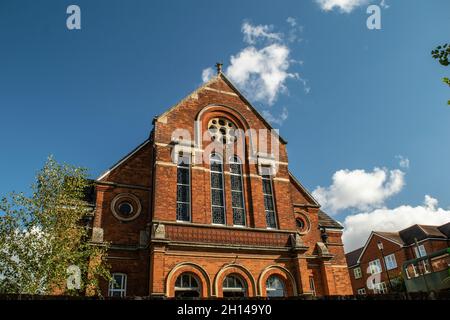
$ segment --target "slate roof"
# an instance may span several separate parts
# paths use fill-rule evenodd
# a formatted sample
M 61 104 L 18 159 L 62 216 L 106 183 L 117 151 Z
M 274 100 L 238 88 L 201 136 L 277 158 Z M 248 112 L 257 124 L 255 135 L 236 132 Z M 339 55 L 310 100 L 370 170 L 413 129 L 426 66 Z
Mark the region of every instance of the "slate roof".
M 374 234 L 381 236 L 398 244 L 402 246 L 407 246 L 415 243 L 415 238 L 418 241 L 431 238 L 444 239 L 450 239 L 450 222 L 441 226 L 421 225 L 417 224 L 409 227 L 398 232 L 386 232 L 376 231 L 372 232 L 371 236 Z M 351 266 L 358 264 L 358 260 L 365 248 L 369 241 L 368 239 L 364 247 L 362 247 L 357 249 L 346 254 L 347 265 L 350 267 Z
M 399 232 L 381 232 L 378 231 L 374 232 L 374 233 L 379 235 L 385 238 L 389 239 L 402 245 L 406 244 L 405 243 L 401 236 Z
M 400 231 L 399 233 L 405 244 L 414 244 L 416 237 L 418 241 L 420 241 L 429 238 L 446 238 L 448 237 L 439 230 L 439 226 L 419 225 L 416 224 L 410 227 Z
M 318 214 L 319 222 L 319 226 L 322 227 L 328 228 L 343 229 L 343 226 L 338 222 L 321 210 L 319 210 Z
M 449 238 L 450 238 L 450 222 L 448 223 L 443 225 L 439 227 L 439 230 L 445 235 Z
M 358 262 L 359 257 L 364 248 L 365 247 L 362 247 L 360 248 L 350 252 L 345 255 L 346 257 L 347 265 L 350 267 L 356 265 Z

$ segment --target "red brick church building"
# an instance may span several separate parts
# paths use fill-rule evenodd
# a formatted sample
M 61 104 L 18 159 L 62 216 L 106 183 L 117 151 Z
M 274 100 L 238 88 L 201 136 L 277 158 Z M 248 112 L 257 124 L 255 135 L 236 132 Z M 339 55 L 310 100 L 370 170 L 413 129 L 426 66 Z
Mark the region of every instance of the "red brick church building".
M 252 296 L 346 295 L 352 293 L 342 241 L 342 226 L 320 210 L 320 206 L 289 170 L 286 143 L 226 77 L 218 66 L 218 75 L 163 114 L 154 118 L 150 137 L 113 166 L 96 181 L 96 206 L 92 229 L 92 241 L 97 243 L 106 242 L 110 244 L 108 259 L 115 282 L 102 284 L 103 295 L 113 296 L 213 297 Z

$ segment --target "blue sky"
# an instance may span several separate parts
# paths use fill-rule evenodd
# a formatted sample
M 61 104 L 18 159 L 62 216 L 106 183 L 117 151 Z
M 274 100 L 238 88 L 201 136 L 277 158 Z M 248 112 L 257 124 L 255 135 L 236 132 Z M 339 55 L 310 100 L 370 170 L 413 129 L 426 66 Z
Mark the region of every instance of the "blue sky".
M 449 74 L 449 69 L 441 66 L 431 58 L 430 51 L 437 45 L 447 41 L 450 28 L 450 2 L 446 0 L 420 1 L 385 0 L 388 6 L 381 9 L 382 30 L 369 30 L 366 26 L 368 4 L 358 0 L 348 0 L 355 5 L 349 13 L 337 7 L 324 11 L 324 3 L 332 4 L 334 0 L 315 1 L 122 1 L 49 0 L 45 1 L 1 0 L 0 5 L 0 96 L 1 122 L 0 193 L 25 190 L 50 153 L 58 160 L 87 167 L 95 177 L 149 136 L 152 119 L 202 84 L 202 71 L 221 60 L 228 69 L 231 56 L 237 57 L 245 48 L 253 47 L 260 50 L 275 42 L 263 37 L 253 44 L 244 41 L 243 25 L 267 27 L 267 32 L 284 36 L 278 43 L 289 50 L 288 76 L 279 89 L 272 104 L 262 99 L 253 102 L 258 109 L 286 119 L 281 123 L 274 123 L 288 143 L 291 171 L 312 191 L 321 186 L 326 209 L 351 229 L 354 225 L 345 217 L 369 217 L 366 226 L 382 228 L 382 223 L 372 221 L 376 214 L 388 215 L 391 228 L 402 227 L 397 209 L 409 209 L 417 213 L 417 219 L 409 222 L 436 221 L 426 217 L 430 210 L 439 223 L 450 218 L 450 147 L 450 108 L 446 106 L 450 91 L 439 79 Z M 347 199 L 337 205 L 333 199 L 346 192 L 338 189 L 353 179 L 370 182 L 372 177 L 381 178 L 382 185 L 374 183 L 374 198 Z M 75 3 L 82 9 L 81 30 L 67 30 L 66 25 L 66 7 Z M 399 156 L 409 160 L 409 167 L 399 165 Z M 341 171 L 342 182 L 332 180 L 334 173 Z M 359 233 L 350 245 L 354 247 L 363 235 Z M 292 32 L 297 36 L 293 41 L 287 40 Z M 423 205 L 425 194 L 432 197 Z M 381 1 L 368 1 L 379 5 Z

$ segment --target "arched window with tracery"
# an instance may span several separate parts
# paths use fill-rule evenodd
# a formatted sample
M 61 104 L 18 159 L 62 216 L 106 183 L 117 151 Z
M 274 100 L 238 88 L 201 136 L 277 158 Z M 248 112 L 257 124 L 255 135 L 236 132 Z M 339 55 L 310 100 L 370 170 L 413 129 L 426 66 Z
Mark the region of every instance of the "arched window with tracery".
M 225 118 L 221 117 L 216 117 L 209 120 L 208 125 L 208 130 L 212 141 L 219 142 L 223 144 L 231 144 L 237 141 L 239 133 L 235 124 L 229 120 Z
M 245 212 L 244 197 L 243 186 L 242 163 L 237 155 L 230 158 L 229 168 L 230 166 L 231 191 L 233 218 L 233 224 L 236 226 L 245 226 L 246 223 L 245 218 Z
M 183 221 L 187 222 L 191 221 L 191 215 L 190 200 L 191 196 L 190 171 L 190 155 L 184 155 L 182 152 L 179 156 L 177 166 L 177 204 L 176 217 L 177 221 Z
M 272 178 L 270 175 L 263 175 L 262 178 L 263 191 L 266 220 L 267 228 L 272 229 L 277 229 L 277 221 L 275 207 Z
M 214 224 L 226 224 L 225 211 L 224 187 L 223 166 L 223 162 L 221 156 L 213 152 L 210 157 L 210 169 L 211 191 L 211 200 L 212 222 Z

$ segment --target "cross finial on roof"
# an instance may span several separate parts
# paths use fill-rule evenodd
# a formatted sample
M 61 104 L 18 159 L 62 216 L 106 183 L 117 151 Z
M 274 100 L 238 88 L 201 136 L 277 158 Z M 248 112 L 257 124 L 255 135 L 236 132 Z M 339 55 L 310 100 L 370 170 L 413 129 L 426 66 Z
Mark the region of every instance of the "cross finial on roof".
M 217 64 L 216 62 L 217 75 L 218 73 L 218 75 L 222 73 L 222 69 L 223 63 L 218 62 Z

